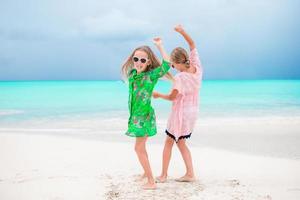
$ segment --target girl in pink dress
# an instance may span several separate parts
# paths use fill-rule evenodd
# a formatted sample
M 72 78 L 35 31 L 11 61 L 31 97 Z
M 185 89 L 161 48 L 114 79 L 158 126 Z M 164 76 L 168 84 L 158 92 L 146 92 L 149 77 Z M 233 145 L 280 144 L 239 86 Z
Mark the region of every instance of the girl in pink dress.
M 175 76 L 172 91 L 168 94 L 163 94 L 155 92 L 153 93 L 153 97 L 172 101 L 172 111 L 169 118 L 166 131 L 167 135 L 163 152 L 163 162 L 161 175 L 157 178 L 157 182 L 165 182 L 167 179 L 167 173 L 172 151 L 172 148 L 175 141 L 180 151 L 186 167 L 186 174 L 180 178 L 176 179 L 176 181 L 185 182 L 191 182 L 195 180 L 191 154 L 186 144 L 185 138 L 190 138 L 191 135 L 198 116 L 199 104 L 199 91 L 201 84 L 203 70 L 201 64 L 195 44 L 189 35 L 185 31 L 181 25 L 177 25 L 174 30 L 182 35 L 189 45 L 190 51 L 189 56 L 186 50 L 180 47 L 174 49 L 171 54 L 170 59 L 173 68 L 179 71 Z

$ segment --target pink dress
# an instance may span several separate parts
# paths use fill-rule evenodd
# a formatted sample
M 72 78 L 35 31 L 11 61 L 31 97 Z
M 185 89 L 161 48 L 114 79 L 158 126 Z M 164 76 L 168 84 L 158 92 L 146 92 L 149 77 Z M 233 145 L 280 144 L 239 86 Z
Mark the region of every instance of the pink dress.
M 173 100 L 172 109 L 171 113 L 169 117 L 166 131 L 167 135 L 174 139 L 177 143 L 181 139 L 190 137 L 192 132 L 198 116 L 199 104 L 199 91 L 201 84 L 203 70 L 196 47 L 190 53 L 190 65 L 196 67 L 196 72 L 194 73 L 180 72 L 175 75 L 175 79 L 172 90 L 173 89 L 179 90 L 175 100 Z

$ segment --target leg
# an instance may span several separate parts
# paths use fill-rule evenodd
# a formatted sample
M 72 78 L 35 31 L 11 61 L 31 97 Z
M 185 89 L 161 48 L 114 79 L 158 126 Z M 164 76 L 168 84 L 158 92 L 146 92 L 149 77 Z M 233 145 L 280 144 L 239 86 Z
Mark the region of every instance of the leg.
M 145 179 L 146 178 L 147 178 L 146 172 L 144 170 L 144 172 L 140 177 L 140 179 L 141 181 Z M 149 159 L 148 158 L 148 154 L 146 150 L 146 154 L 148 161 Z
M 172 148 L 174 143 L 174 140 L 168 136 L 167 135 L 165 142 L 163 153 L 162 168 L 161 176 L 157 177 L 157 181 L 162 183 L 166 181 L 167 177 L 167 174 L 170 161 L 172 152 Z
M 145 145 L 146 145 L 147 137 L 137 137 L 136 140 L 135 146 L 135 150 L 137 154 L 139 161 L 141 164 L 143 168 L 148 181 L 143 187 L 145 189 L 155 189 L 156 187 L 152 172 L 148 158 L 148 156 Z
M 195 180 L 195 177 L 193 167 L 191 154 L 186 144 L 186 140 L 184 139 L 182 139 L 178 141 L 177 145 L 180 151 L 186 167 L 186 174 L 182 177 L 178 179 L 177 180 L 177 181 L 186 182 L 190 182 Z
M 138 181 L 142 181 L 147 178 L 146 172 L 145 171 L 143 167 L 143 174 L 140 174 L 136 180 Z M 146 155 L 148 160 L 148 155 L 146 150 Z

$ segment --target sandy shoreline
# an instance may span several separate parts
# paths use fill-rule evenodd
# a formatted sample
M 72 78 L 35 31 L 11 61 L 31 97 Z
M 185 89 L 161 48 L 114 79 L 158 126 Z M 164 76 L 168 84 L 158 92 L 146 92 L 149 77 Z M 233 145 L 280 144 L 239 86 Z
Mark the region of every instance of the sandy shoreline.
M 265 156 L 277 158 L 300 159 L 300 117 L 295 117 L 274 116 L 270 117 L 213 118 L 200 118 L 197 122 L 195 129 L 189 142 L 193 146 L 203 148 L 213 148 L 221 150 L 227 150 L 237 152 L 241 152 L 252 155 Z M 121 142 L 132 143 L 132 138 L 124 137 L 124 133 L 126 129 L 127 122 L 127 118 L 85 118 L 81 119 L 63 118 L 60 120 L 55 120 L 37 119 L 33 121 L 25 121 L 17 123 L 5 124 L 0 125 L 0 134 L 19 134 L 38 135 L 61 136 L 68 136 L 74 138 L 78 138 L 86 140 L 94 140 L 108 142 Z M 165 130 L 167 119 L 157 116 L 157 124 L 158 132 L 156 136 L 150 139 L 153 143 L 162 145 L 165 137 Z
M 194 156 L 194 163 L 199 180 L 192 184 L 182 184 L 174 182 L 174 178 L 183 174 L 184 168 L 179 152 L 175 148 L 171 163 L 170 172 L 170 179 L 168 183 L 158 185 L 158 191 L 143 191 L 139 188 L 141 183 L 134 181 L 141 170 L 133 150 L 133 143 L 107 142 L 96 140 L 83 140 L 78 138 L 41 135 L 16 134 L 12 133 L 6 134 L 0 133 L 0 198 L 4 200 L 25 199 L 121 199 L 241 199 L 300 199 L 300 160 L 296 160 L 244 154 L 210 148 L 201 148 L 192 146 L 191 150 Z M 155 175 L 159 174 L 160 170 L 162 144 L 157 144 L 150 140 L 148 146 L 150 159 Z

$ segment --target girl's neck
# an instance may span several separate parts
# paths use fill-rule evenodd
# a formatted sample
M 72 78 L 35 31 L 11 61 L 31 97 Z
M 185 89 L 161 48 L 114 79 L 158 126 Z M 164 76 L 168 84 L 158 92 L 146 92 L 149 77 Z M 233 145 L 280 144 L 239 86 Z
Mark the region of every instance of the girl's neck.
M 189 72 L 189 69 L 188 68 L 184 68 L 184 70 L 183 68 L 181 72 Z
M 135 70 L 138 71 L 135 73 L 140 74 L 144 72 L 144 71 Z
M 192 73 L 192 74 L 196 72 L 196 69 L 193 67 L 188 67 L 190 68 L 185 68 L 180 72 L 183 72 Z

